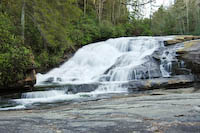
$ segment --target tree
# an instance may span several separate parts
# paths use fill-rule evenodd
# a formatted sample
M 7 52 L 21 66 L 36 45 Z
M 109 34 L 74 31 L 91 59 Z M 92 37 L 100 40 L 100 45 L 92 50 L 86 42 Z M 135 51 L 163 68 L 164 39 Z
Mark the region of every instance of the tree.
M 24 45 L 25 36 L 24 34 L 25 32 L 25 7 L 26 3 L 25 0 L 23 0 L 22 6 L 21 17 L 22 33 L 22 41 Z
M 153 24 L 152 25 L 154 34 L 160 35 L 177 34 L 200 34 L 200 25 L 199 27 L 200 19 L 200 6 L 199 1 L 193 0 L 176 0 L 173 6 L 172 4 L 170 8 L 160 10 L 161 8 L 153 14 L 152 20 Z

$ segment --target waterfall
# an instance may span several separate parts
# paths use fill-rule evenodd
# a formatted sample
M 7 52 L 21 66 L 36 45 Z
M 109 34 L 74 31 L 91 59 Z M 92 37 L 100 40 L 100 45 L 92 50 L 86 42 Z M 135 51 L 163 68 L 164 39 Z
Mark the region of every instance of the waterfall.
M 176 61 L 175 54 L 175 48 L 166 48 L 164 45 L 164 41 L 173 38 L 173 36 L 167 37 L 123 37 L 104 41 L 87 45 L 81 48 L 76 52 L 72 58 L 67 61 L 62 65 L 60 67 L 56 68 L 45 74 L 37 74 L 37 80 L 36 87 L 46 87 L 46 91 L 40 91 L 24 93 L 22 94 L 21 99 L 15 99 L 11 101 L 18 104 L 18 106 L 9 108 L 7 109 L 25 108 L 35 103 L 49 103 L 54 102 L 67 101 L 75 99 L 94 98 L 99 98 L 97 96 L 112 93 L 123 93 L 127 92 L 127 88 L 126 84 L 130 81 L 139 81 L 145 79 L 149 79 L 163 77 L 170 77 L 172 73 L 172 62 Z M 181 62 L 177 65 L 182 66 L 185 64 Z M 5 111 L 5 108 L 1 109 Z
M 43 74 L 37 74 L 37 82 L 36 86 L 48 84 L 75 84 L 96 82 L 107 81 L 114 81 L 116 82 L 134 80 L 138 79 L 147 78 L 145 77 L 151 78 L 151 72 L 150 68 L 152 67 L 151 61 L 152 59 L 147 57 L 152 55 L 155 51 L 161 47 L 164 47 L 163 41 L 170 38 L 164 37 L 121 37 L 123 38 L 111 39 L 106 41 L 90 44 L 78 50 L 72 58 L 61 66 L 52 70 L 46 74 L 42 75 Z M 143 70 L 139 68 L 137 68 L 146 63 L 148 70 Z M 147 71 L 147 75 L 145 75 L 146 71 Z M 146 69 L 146 67 L 143 68 Z

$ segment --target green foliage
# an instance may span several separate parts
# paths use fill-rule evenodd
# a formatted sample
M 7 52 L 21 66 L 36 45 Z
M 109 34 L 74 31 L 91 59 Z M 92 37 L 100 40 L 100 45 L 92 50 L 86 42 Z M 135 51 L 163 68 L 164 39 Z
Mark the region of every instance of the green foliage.
M 99 29 L 97 21 L 94 21 L 94 19 L 87 17 L 84 17 L 80 18 L 80 20 L 73 29 L 70 34 L 70 37 L 73 42 L 78 45 L 83 45 L 93 42 L 93 41 L 98 39 L 99 37 L 100 39 L 100 29 Z
M 20 46 L 20 41 L 19 37 L 18 37 L 13 34 L 13 30 L 15 30 L 15 28 L 10 19 L 8 15 L 3 13 L 0 13 L 0 45 L 0 70 L 0 86 L 7 86 L 10 84 L 15 83 L 15 82 L 24 78 L 24 74 L 28 68 L 32 65 L 33 65 L 31 59 L 30 60 L 31 55 L 31 51 L 26 48 L 22 46 Z
M 152 23 L 153 23 L 152 28 L 152 30 L 155 35 L 163 35 L 167 34 L 165 31 L 167 27 L 166 26 L 166 22 L 165 20 L 167 13 L 163 6 L 162 6 L 158 9 L 159 10 L 155 12 L 153 16 Z
M 154 13 L 152 19 L 152 31 L 154 35 L 162 35 L 181 34 L 191 34 L 200 35 L 200 25 L 199 27 L 200 19 L 200 5 L 199 1 L 193 0 L 176 0 L 174 5 L 173 5 L 166 9 L 162 6 L 159 9 L 159 10 Z
M 6 46 L 6 47 L 3 47 L 3 45 L 0 46 L 1 47 L 1 51 L 2 51 L 8 46 L 13 44 L 15 43 L 19 43 L 19 40 L 17 39 L 16 38 L 13 34 L 11 34 L 15 29 L 14 25 L 10 22 L 12 21 L 10 20 L 8 15 L 6 14 L 0 13 L 0 21 L 1 19 L 0 24 L 0 44 L 5 44 Z
M 27 68 L 29 68 L 33 65 L 31 60 L 30 58 L 31 54 L 30 56 L 31 51 L 24 47 L 17 47 L 13 46 L 11 47 L 7 47 L 7 50 L 9 50 L 5 53 L 0 53 L 0 86 L 8 86 L 11 84 L 13 84 L 20 80 L 24 79 L 26 77 L 24 77 L 27 70 Z
M 127 29 L 126 28 L 124 25 L 126 24 L 119 24 L 115 26 L 115 31 L 114 36 L 117 37 L 127 36 L 129 34 L 126 34 Z
M 104 20 L 106 21 L 103 21 L 100 25 L 100 34 L 102 35 L 100 35 L 102 39 L 107 39 L 109 37 L 116 37 L 114 36 L 115 28 L 112 24 L 113 23 L 109 23 L 111 22 Z
M 126 30 L 128 35 L 131 36 L 135 35 L 136 36 L 142 36 L 140 35 L 145 36 L 150 36 L 152 35 L 151 24 L 151 20 L 147 18 L 143 19 L 138 19 L 132 18 L 131 21 L 131 23 L 127 23 L 125 26 L 127 30 Z

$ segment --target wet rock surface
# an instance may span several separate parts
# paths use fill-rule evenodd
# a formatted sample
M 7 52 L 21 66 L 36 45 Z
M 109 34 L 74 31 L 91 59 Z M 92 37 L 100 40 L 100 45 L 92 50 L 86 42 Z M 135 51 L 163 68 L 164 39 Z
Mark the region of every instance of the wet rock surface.
M 178 76 L 173 76 L 169 78 L 162 78 L 164 77 L 148 79 L 138 80 L 133 80 L 128 82 L 120 83 L 111 83 L 109 84 L 108 82 L 103 84 L 104 83 L 99 83 L 81 84 L 73 84 L 59 85 L 51 86 L 47 87 L 49 86 L 42 86 L 47 88 L 42 88 L 38 87 L 38 89 L 55 90 L 66 90 L 66 92 L 76 94 L 76 93 L 85 92 L 89 92 L 94 91 L 101 86 L 111 85 L 112 87 L 112 85 L 117 87 L 128 88 L 128 91 L 131 92 L 137 93 L 139 91 L 154 90 L 152 89 L 168 88 L 166 89 L 172 88 L 177 89 L 183 87 L 187 88 L 193 86 L 194 84 L 194 76 L 192 75 L 176 75 Z
M 190 86 L 193 86 L 194 82 L 194 77 L 191 75 L 178 75 L 180 76 L 175 76 L 168 78 L 157 78 L 145 80 L 132 81 L 128 82 L 127 87 L 127 89 L 128 87 L 130 92 L 134 92 L 147 90 L 163 88 L 177 88 L 177 89 L 182 87 L 186 87 L 186 88 Z
M 55 84 L 53 86 L 51 85 L 46 84 L 46 85 L 36 87 L 35 90 L 66 90 L 67 92 L 75 94 L 75 93 L 84 92 L 90 92 L 95 90 L 100 86 L 98 85 L 103 85 L 100 83 L 86 83 L 88 84 L 84 83 L 86 84 L 67 84 L 63 85 Z
M 195 90 L 192 88 L 187 89 L 173 90 L 164 90 L 153 91 L 147 94 L 149 95 L 141 94 L 135 94 L 124 96 L 116 96 L 110 99 L 104 99 L 97 101 L 92 101 L 59 106 L 60 107 L 53 107 L 49 109 L 37 110 L 8 111 L 0 111 L 0 133 L 30 133 L 34 132 L 41 133 L 49 132 L 48 133 L 110 133 L 123 133 L 121 132 L 130 133 L 137 132 L 146 133 L 157 132 L 196 133 L 200 133 L 200 95 L 199 91 Z M 190 93 L 196 91 L 198 92 L 194 93 Z

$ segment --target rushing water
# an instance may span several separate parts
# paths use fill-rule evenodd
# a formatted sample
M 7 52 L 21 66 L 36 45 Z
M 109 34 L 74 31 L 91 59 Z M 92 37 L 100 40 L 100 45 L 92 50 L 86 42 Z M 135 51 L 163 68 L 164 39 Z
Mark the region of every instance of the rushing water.
M 109 93 L 127 93 L 127 88 L 122 86 L 122 83 L 127 82 L 131 80 L 136 80 L 152 78 L 159 77 L 170 77 L 171 73 L 171 64 L 174 59 L 174 53 L 170 51 L 165 49 L 164 40 L 172 39 L 174 37 L 121 37 L 123 38 L 110 39 L 106 41 L 90 44 L 78 50 L 73 57 L 58 68 L 52 70 L 46 74 L 37 74 L 37 80 L 36 87 L 42 87 L 46 86 L 45 91 L 40 91 L 23 93 L 20 98 L 9 100 L 9 102 L 14 103 L 15 106 L 4 108 L 0 108 L 0 110 L 23 109 L 35 104 L 40 103 L 64 102 L 76 99 L 94 99 Z M 74 94 L 70 91 L 70 87 L 63 87 L 66 86 L 80 85 L 82 84 L 100 84 L 95 88 L 94 88 L 89 91 L 84 91 L 84 87 L 80 90 Z M 153 69 L 157 65 L 154 60 L 151 56 L 157 51 L 159 52 L 159 50 L 162 50 L 161 61 L 157 69 Z M 63 86 L 61 87 L 52 87 L 50 86 Z M 87 85 L 85 89 L 88 89 Z
M 62 84 L 71 83 L 82 83 L 99 82 L 99 80 L 103 78 L 109 81 L 126 81 L 131 80 L 139 78 L 138 77 L 136 72 L 134 73 L 134 68 L 149 60 L 144 57 L 150 56 L 155 50 L 161 47 L 164 47 L 163 40 L 169 39 L 165 37 L 131 37 L 129 38 L 124 38 L 110 39 L 106 41 L 92 44 L 86 46 L 77 51 L 75 55 L 68 61 L 60 67 L 54 69 L 48 73 L 44 75 L 40 74 L 37 75 L 37 85 L 45 85 L 48 81 L 52 83 Z M 135 76 L 132 76 L 133 73 Z M 111 69 L 109 68 L 114 67 Z

